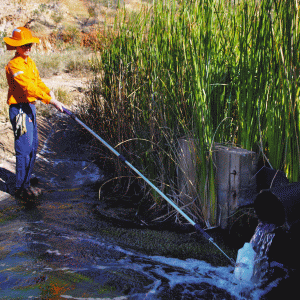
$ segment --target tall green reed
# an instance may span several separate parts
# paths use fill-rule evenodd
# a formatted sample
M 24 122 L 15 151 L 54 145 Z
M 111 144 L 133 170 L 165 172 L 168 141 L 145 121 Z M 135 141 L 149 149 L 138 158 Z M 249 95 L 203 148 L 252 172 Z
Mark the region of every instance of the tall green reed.
M 297 86 L 298 75 L 299 43 L 298 8 L 297 1 L 226 1 L 204 0 L 180 1 L 156 1 L 133 16 L 121 9 L 115 21 L 114 32 L 108 33 L 109 45 L 101 49 L 101 61 L 99 67 L 105 76 L 93 84 L 89 108 L 96 113 L 99 128 L 112 144 L 118 145 L 119 151 L 124 152 L 155 182 L 196 220 L 200 219 L 209 226 L 217 224 L 217 205 L 214 178 L 213 143 L 225 143 L 260 152 L 268 164 L 275 168 L 284 170 L 292 182 L 299 179 L 299 113 L 298 102 L 299 90 Z M 177 146 L 180 138 L 194 139 L 191 148 L 196 147 L 195 163 L 197 167 L 197 178 L 192 183 L 196 197 L 187 200 L 178 196 L 177 172 L 181 154 Z M 119 175 L 129 172 L 118 164 Z M 153 192 L 153 198 L 160 202 Z

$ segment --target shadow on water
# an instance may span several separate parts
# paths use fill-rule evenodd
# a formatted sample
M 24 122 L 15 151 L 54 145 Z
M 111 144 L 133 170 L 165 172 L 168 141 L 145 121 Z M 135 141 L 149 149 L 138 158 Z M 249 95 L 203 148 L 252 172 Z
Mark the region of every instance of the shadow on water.
M 2 191 L 11 195 L 14 195 L 14 190 L 16 179 L 16 178 L 15 174 L 8 170 L 0 167 L 0 191 Z

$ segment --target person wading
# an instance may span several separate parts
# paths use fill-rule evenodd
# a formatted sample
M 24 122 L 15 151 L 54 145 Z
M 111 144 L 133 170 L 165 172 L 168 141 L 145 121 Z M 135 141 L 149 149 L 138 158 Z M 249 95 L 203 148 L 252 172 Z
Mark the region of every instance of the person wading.
M 63 112 L 63 108 L 62 103 L 55 99 L 54 94 L 42 81 L 34 61 L 29 56 L 33 43 L 40 43 L 39 38 L 33 37 L 30 30 L 24 27 L 18 27 L 12 31 L 12 37 L 5 37 L 4 40 L 8 50 L 16 50 L 15 56 L 9 61 L 6 67 L 6 75 L 9 87 L 7 102 L 9 106 L 9 115 L 15 137 L 16 167 L 16 185 L 15 196 L 24 200 L 33 199 L 41 194 L 41 189 L 29 185 L 36 157 L 38 145 L 38 138 L 35 102 L 39 100 L 46 104 L 50 104 L 57 108 L 59 111 Z

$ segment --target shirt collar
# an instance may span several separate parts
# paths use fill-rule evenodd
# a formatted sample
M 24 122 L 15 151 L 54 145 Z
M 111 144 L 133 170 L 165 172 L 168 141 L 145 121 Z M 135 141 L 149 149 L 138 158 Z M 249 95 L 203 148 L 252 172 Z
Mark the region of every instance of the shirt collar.
M 27 65 L 28 62 L 28 58 L 30 57 L 26 57 L 25 60 L 20 54 L 16 53 L 15 56 L 15 58 L 20 57 Z

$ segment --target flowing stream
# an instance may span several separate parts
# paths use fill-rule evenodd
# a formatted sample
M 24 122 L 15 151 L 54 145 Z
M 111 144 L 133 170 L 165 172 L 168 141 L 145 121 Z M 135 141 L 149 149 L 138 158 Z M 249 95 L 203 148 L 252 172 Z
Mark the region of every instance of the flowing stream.
M 84 151 L 78 148 L 78 137 L 66 138 L 66 129 L 62 129 L 54 136 L 53 130 L 39 155 L 36 165 L 36 175 L 43 179 L 41 183 L 49 191 L 42 198 L 39 206 L 31 210 L 21 209 L 12 198 L 7 206 L 1 207 L 0 254 L 0 299 L 78 299 L 82 300 L 111 299 L 119 300 L 128 299 L 206 299 L 210 300 L 237 299 L 259 299 L 278 284 L 277 280 L 260 285 L 260 280 L 254 283 L 240 282 L 234 277 L 234 266 L 215 267 L 208 263 L 197 259 L 180 259 L 169 256 L 152 256 L 133 251 L 129 247 L 119 246 L 117 242 L 103 233 L 109 228 L 113 232 L 118 230 L 108 222 L 95 217 L 91 212 L 93 204 L 98 201 L 98 191 L 91 190 L 91 184 L 101 176 L 101 172 L 91 163 L 87 163 L 82 159 Z M 267 252 L 272 236 L 262 239 L 260 233 L 267 228 L 259 228 L 251 242 L 262 250 L 262 257 Z
M 101 237 L 101 232 L 91 231 L 78 231 L 49 220 L 48 221 L 38 208 L 29 212 L 23 212 L 20 218 L 6 222 L 1 228 L 0 236 L 1 240 L 0 281 L 0 299 L 136 299 L 258 299 L 270 289 L 269 287 L 260 288 L 259 283 L 253 284 L 241 282 L 235 279 L 232 266 L 224 267 L 214 267 L 206 262 L 193 259 L 181 260 L 170 257 L 156 256 L 149 256 L 122 248 Z

